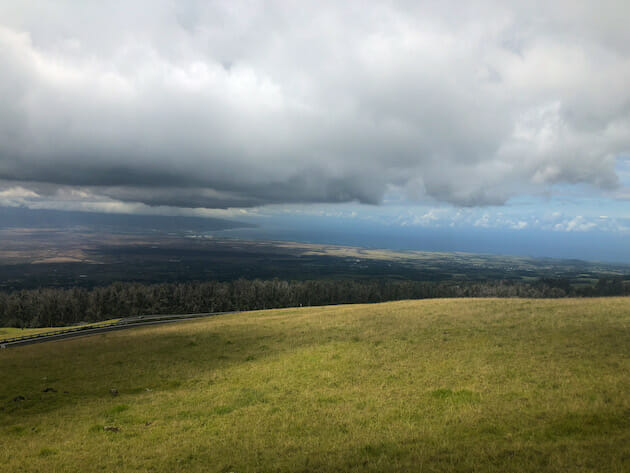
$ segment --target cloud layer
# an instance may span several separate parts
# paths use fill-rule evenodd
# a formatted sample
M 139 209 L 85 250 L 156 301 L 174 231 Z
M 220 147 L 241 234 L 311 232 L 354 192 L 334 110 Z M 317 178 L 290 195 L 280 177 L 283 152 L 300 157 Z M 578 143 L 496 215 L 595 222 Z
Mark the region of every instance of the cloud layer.
M 275 203 L 346 202 L 380 203 L 386 193 L 400 193 L 408 199 L 443 201 L 462 206 L 500 204 L 518 194 L 545 192 L 555 183 L 586 184 L 620 195 L 616 163 L 630 152 L 630 4 L 626 1 L 484 2 L 407 2 L 208 2 L 204 1 L 0 2 L 0 179 L 18 192 L 81 192 L 120 201 L 169 206 L 217 208 L 256 206 Z

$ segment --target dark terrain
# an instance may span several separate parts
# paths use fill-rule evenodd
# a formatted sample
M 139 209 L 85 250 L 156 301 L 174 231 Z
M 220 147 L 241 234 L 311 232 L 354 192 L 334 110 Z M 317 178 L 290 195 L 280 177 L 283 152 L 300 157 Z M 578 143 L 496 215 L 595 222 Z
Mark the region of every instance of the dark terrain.
M 411 251 L 368 250 L 359 248 L 280 242 L 245 241 L 233 239 L 205 238 L 193 233 L 175 235 L 162 232 L 125 234 L 82 231 L 68 232 L 62 229 L 14 229 L 0 230 L 0 290 L 13 290 L 46 287 L 92 287 L 106 285 L 116 281 L 150 283 L 205 281 L 211 280 L 228 281 L 239 279 L 266 279 L 279 278 L 289 280 L 335 279 L 369 280 L 374 279 L 424 281 L 531 281 L 539 279 L 562 279 L 575 287 L 594 285 L 602 277 L 629 277 L 630 266 L 569 260 L 538 259 L 455 253 L 431 253 Z
M 380 302 L 392 300 L 452 297 L 524 297 L 609 296 L 630 294 L 630 266 L 580 261 L 456 253 L 403 251 L 276 241 L 249 241 L 226 237 L 224 232 L 239 223 L 179 217 L 139 219 L 140 224 L 126 226 L 125 218 L 58 214 L 45 212 L 31 217 L 37 224 L 18 219 L 11 224 L 4 221 L 0 233 L 0 324 L 13 327 L 58 326 L 135 315 L 211 312 L 350 303 Z

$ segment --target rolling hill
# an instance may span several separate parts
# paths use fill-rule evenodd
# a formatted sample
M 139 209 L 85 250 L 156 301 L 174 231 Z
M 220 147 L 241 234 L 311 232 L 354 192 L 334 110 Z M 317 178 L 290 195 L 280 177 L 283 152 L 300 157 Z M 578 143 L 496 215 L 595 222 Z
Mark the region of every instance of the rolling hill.
M 0 350 L 0 472 L 130 471 L 165 472 L 324 472 L 352 471 L 503 472 L 630 471 L 630 298 L 541 300 L 499 299 L 431 300 L 249 312 L 156 327 L 134 329 L 66 341 Z

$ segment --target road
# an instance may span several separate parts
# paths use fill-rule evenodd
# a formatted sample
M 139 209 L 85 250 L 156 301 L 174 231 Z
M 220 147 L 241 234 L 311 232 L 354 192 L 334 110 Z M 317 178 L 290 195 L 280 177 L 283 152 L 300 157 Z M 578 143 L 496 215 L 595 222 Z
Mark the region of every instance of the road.
M 109 326 L 79 329 L 63 333 L 59 333 L 48 335 L 36 334 L 31 337 L 13 341 L 4 342 L 0 344 L 0 348 L 7 348 L 32 344 L 63 340 L 70 338 L 74 338 L 94 335 L 96 334 L 142 326 L 171 323 L 198 318 L 208 317 L 237 312 L 217 312 L 215 313 L 189 314 L 177 315 L 158 315 L 138 316 L 130 317 L 123 319 L 117 323 Z

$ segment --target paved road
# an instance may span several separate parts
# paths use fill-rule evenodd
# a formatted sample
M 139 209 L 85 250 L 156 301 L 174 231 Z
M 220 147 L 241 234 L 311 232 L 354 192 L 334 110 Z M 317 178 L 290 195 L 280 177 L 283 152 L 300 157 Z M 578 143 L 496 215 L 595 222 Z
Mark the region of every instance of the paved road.
M 41 336 L 3 343 L 0 348 L 6 348 L 32 344 L 48 342 L 93 335 L 106 332 L 131 328 L 141 326 L 170 323 L 173 323 L 198 318 L 207 317 L 236 312 L 219 312 L 215 313 L 192 314 L 176 315 L 161 315 L 137 316 L 121 319 L 120 324 L 103 327 L 90 328 L 65 333 L 46 336 Z

